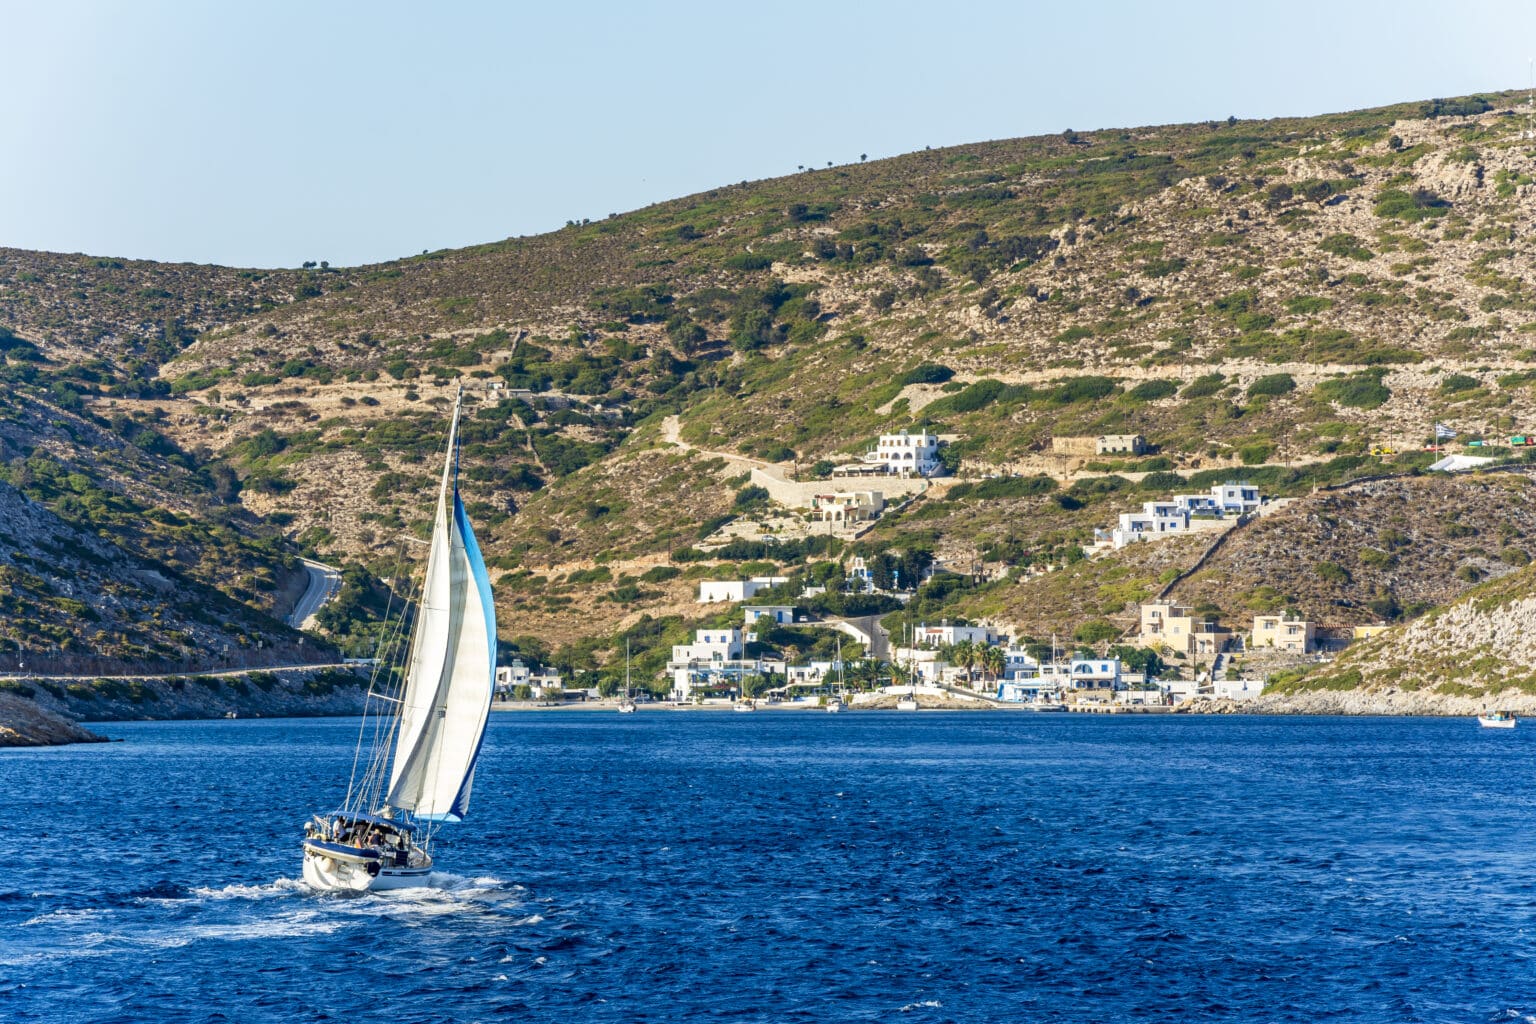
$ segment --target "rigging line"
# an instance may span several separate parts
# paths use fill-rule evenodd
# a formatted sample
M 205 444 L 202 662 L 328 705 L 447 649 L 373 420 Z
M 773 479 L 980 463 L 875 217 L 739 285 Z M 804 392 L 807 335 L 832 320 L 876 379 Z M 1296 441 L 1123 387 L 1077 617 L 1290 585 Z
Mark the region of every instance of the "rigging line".
M 386 714 L 382 713 L 375 717 L 374 756 L 370 763 L 365 783 L 365 788 L 369 802 L 374 805 L 380 805 L 390 751 L 390 745 L 399 724 L 399 712 L 392 709 Z M 403 639 L 405 628 L 405 613 L 412 590 L 408 584 L 402 603 L 401 613 L 393 625 L 388 662 L 392 676 L 400 678 L 400 684 L 396 689 L 403 694 L 404 676 L 406 670 Z
M 398 673 L 397 658 L 409 603 L 411 575 L 403 572 L 405 564 L 405 548 L 403 542 L 398 547 L 393 579 L 398 580 L 403 576 L 408 582 L 401 597 L 399 615 L 395 613 L 396 589 L 393 585 L 387 589 L 386 607 L 377 649 L 378 659 L 370 679 L 370 695 L 384 696 L 380 681 Z M 379 791 L 382 787 L 382 770 L 388 753 L 384 730 L 386 715 L 383 709 L 372 714 L 365 701 L 364 718 L 359 731 L 365 730 L 371 717 L 373 726 L 370 758 L 364 769 L 361 781 L 356 780 L 357 766 L 361 758 L 362 738 L 354 755 L 353 778 L 349 780 L 347 805 L 356 809 L 370 812 L 377 809 Z
M 343 807 L 350 807 L 352 803 L 359 762 L 361 757 L 362 747 L 368 721 L 368 709 L 365 698 L 362 718 L 359 724 L 359 732 Z M 369 684 L 370 693 L 374 688 L 385 663 L 380 656 L 370 673 Z M 385 620 L 386 626 L 393 603 L 393 588 L 389 588 L 389 595 L 386 601 Z M 376 658 L 384 652 L 387 634 L 387 629 L 381 632 L 379 645 L 376 649 Z M 397 550 L 397 567 L 403 557 L 403 544 Z

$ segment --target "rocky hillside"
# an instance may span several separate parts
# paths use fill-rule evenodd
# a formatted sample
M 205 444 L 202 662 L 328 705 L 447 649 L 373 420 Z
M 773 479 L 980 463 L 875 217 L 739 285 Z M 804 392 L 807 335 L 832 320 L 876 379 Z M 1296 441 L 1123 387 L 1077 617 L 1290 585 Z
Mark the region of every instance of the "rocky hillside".
M 1536 609 L 1536 571 L 1526 568 L 1473 589 L 1458 600 L 1351 648 L 1332 663 L 1287 675 L 1264 697 L 1266 710 L 1370 713 L 1465 714 L 1501 708 L 1536 714 L 1536 640 L 1528 626 Z
M 341 643 L 366 647 L 381 578 L 400 579 L 422 533 L 450 396 L 459 382 L 505 386 L 473 391 L 463 453 L 463 488 L 495 572 L 506 640 L 530 650 L 566 645 L 569 664 L 598 665 L 622 647 L 619 629 L 664 645 L 688 626 L 688 575 L 776 568 L 825 579 L 849 556 L 925 551 L 962 570 L 922 597 L 924 614 L 990 616 L 1035 633 L 1123 615 L 1128 603 L 1180 576 L 1205 547 L 1191 542 L 1079 564 L 1073 551 L 1137 501 L 1241 475 L 1298 504 L 1246 531 L 1177 593 L 1230 614 L 1291 604 L 1332 623 L 1407 617 L 1517 563 L 1525 548 L 1524 477 L 1396 482 L 1377 492 L 1312 490 L 1429 463 L 1421 447 L 1437 420 L 1471 438 L 1536 428 L 1536 272 L 1522 254 L 1536 221 L 1536 159 L 1520 97 L 1490 94 L 1303 119 L 1151 127 L 986 143 L 746 182 L 555 232 L 362 268 L 246 271 L 0 250 L 0 372 L 10 389 L 0 413 L 5 478 L 25 502 L 122 550 L 141 569 L 212 589 L 257 616 L 279 612 L 300 550 L 355 567 L 351 597 L 326 625 Z M 933 491 L 853 545 L 695 550 L 724 519 L 761 514 L 745 473 L 754 458 L 812 478 L 883 431 L 925 424 L 951 436 L 961 483 Z M 166 657 L 251 635 L 247 625 L 216 639 L 182 622 L 97 631 L 116 657 Z M 1052 436 L 1144 433 L 1156 450 L 1131 461 L 1053 458 Z M 25 650 L 78 642 L 18 627 L 9 636 Z M 68 627 L 55 606 L 31 597 L 21 617 Z M 47 554 L 23 538 L 9 565 L 47 563 Z M 71 599 L 97 605 L 105 580 Z
M 86 730 L 63 716 L 40 707 L 33 701 L 15 694 L 0 692 L 0 747 L 50 746 L 77 743 L 104 742 L 105 738 Z

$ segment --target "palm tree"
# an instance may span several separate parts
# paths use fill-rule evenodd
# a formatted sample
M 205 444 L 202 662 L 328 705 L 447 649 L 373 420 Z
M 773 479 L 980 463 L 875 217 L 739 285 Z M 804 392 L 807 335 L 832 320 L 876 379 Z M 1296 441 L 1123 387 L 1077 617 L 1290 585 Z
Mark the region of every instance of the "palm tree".
M 977 663 L 979 652 L 975 644 L 969 640 L 963 640 L 953 645 L 953 652 L 956 664 L 965 670 L 967 683 L 969 683 L 972 669 Z
M 1002 674 L 1006 667 L 1006 655 L 1002 648 L 994 645 L 988 645 L 982 651 L 982 666 L 989 679 L 994 681 Z

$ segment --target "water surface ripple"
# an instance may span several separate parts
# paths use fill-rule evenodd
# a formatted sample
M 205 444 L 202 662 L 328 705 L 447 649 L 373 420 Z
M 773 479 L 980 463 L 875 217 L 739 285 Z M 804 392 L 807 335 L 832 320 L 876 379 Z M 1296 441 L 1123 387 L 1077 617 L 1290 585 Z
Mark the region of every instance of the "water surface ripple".
M 334 800 L 349 763 L 355 719 L 106 725 L 119 744 L 0 754 L 0 807 L 13 858 L 0 879 L 0 1019 L 7 1021 L 905 1021 L 1536 1021 L 1534 787 L 1536 722 L 1511 732 L 1479 730 L 1467 720 L 1148 718 L 868 712 L 751 715 L 542 713 L 492 716 L 470 821 L 444 833 L 435 890 L 349 898 L 309 894 L 297 881 L 299 823 Z

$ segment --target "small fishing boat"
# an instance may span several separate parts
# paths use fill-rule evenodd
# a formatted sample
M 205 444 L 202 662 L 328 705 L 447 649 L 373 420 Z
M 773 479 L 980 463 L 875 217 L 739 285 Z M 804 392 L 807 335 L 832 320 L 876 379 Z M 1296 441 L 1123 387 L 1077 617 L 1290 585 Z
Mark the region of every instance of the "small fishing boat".
M 441 487 L 416 617 L 403 662 L 403 683 L 392 687 L 393 672 L 383 667 L 397 658 L 381 658 L 370 683 L 346 795 L 338 810 L 313 816 L 306 824 L 302 841 L 304 881 L 315 890 L 360 892 L 428 885 L 434 862 L 431 849 L 434 830 L 440 823 L 461 821 L 467 813 L 476 765 L 491 704 L 495 671 L 496 625 L 489 578 L 458 491 L 456 467 L 462 389 L 454 404 Z M 399 644 L 385 650 L 399 655 Z
M 1484 728 L 1493 728 L 1512 729 L 1517 725 L 1517 717 L 1514 712 L 1500 710 L 1489 714 L 1480 714 L 1477 718 L 1479 725 Z

